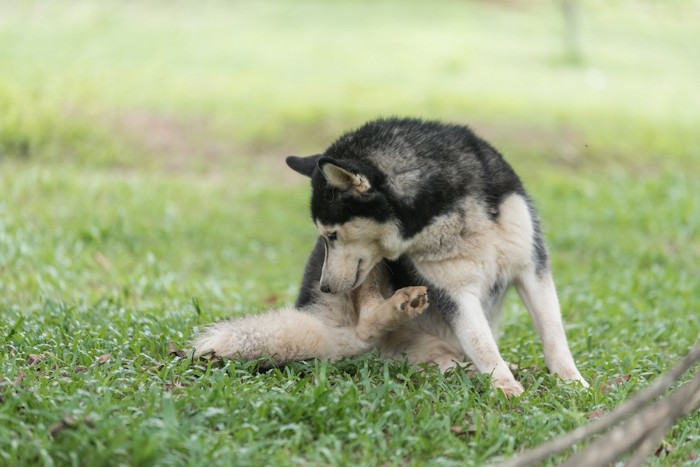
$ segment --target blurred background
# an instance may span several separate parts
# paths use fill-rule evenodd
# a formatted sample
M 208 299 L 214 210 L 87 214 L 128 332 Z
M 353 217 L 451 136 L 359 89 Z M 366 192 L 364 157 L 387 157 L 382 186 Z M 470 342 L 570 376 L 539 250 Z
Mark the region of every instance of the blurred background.
M 0 0 L 0 420 L 0 465 L 69 464 L 230 464 L 236 458 L 242 465 L 309 464 L 483 464 L 586 422 L 594 414 L 613 407 L 654 379 L 698 341 L 700 321 L 700 0 L 91 0 Z M 234 365 L 204 374 L 179 357 L 197 328 L 214 321 L 295 302 L 304 264 L 318 235 L 309 217 L 309 181 L 285 167 L 284 156 L 319 153 L 344 132 L 376 117 L 396 114 L 468 124 L 498 148 L 521 175 L 538 208 L 546 236 L 569 341 L 579 368 L 593 388 L 585 393 L 557 383 L 546 374 L 539 338 L 515 293 L 508 296 L 499 347 L 506 360 L 516 365 L 531 402 L 517 406 L 489 397 L 470 376 L 405 378 L 402 363 L 390 368 L 372 356 L 335 367 L 314 364 L 263 373 Z M 698 462 L 700 415 L 693 415 L 673 430 L 658 461 L 672 466 Z
M 700 3 L 696 0 L 532 0 L 221 1 L 0 1 L 0 235 L 0 261 L 5 271 L 0 289 L 9 305 L 40 309 L 47 298 L 80 302 L 108 296 L 140 307 L 173 299 L 176 306 L 197 295 L 224 314 L 239 297 L 240 311 L 293 300 L 304 261 L 316 236 L 307 215 L 308 182 L 284 166 L 284 156 L 319 153 L 343 132 L 379 116 L 403 115 L 467 123 L 499 149 L 521 174 L 540 207 L 562 283 L 574 294 L 600 284 L 593 296 L 605 295 L 607 309 L 614 286 L 625 302 L 644 276 L 649 287 L 659 282 L 685 283 L 663 275 L 671 271 L 691 277 L 697 272 L 700 151 Z M 622 271 L 606 270 L 611 263 L 622 266 L 628 284 L 610 283 Z
M 179 170 L 219 171 L 231 164 L 268 164 L 278 168 L 284 154 L 316 152 L 328 145 L 339 133 L 380 115 L 408 115 L 469 123 L 506 153 L 573 168 L 604 164 L 651 171 L 669 162 L 691 163 L 700 157 L 697 133 L 700 120 L 700 6 L 697 0 L 547 0 L 345 1 L 341 0 L 157 2 L 113 1 L 4 1 L 0 3 L 0 157 L 4 159 Z

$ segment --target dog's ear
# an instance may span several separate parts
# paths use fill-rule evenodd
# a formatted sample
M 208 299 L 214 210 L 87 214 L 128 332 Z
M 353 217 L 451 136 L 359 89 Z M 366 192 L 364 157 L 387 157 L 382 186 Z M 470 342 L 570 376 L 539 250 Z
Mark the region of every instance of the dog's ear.
M 317 167 L 319 159 L 321 158 L 321 154 L 306 157 L 290 156 L 286 157 L 286 162 L 289 167 L 295 171 L 301 174 L 306 176 L 311 177 L 315 168 Z
M 352 169 L 341 167 L 338 162 L 333 159 L 326 157 L 321 157 L 318 161 L 318 165 L 326 181 L 332 186 L 341 190 L 353 190 L 354 193 L 361 194 L 367 192 L 371 187 L 369 181 L 364 175 L 356 173 Z

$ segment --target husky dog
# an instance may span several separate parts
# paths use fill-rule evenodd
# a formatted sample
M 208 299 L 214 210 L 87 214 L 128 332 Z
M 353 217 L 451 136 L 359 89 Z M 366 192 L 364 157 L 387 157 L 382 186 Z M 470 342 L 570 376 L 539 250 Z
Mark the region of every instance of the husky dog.
M 294 170 L 312 179 L 311 215 L 320 235 L 309 259 L 295 307 L 220 323 L 205 330 L 194 343 L 197 354 L 213 353 L 234 358 L 272 357 L 275 363 L 314 357 L 336 359 L 378 349 L 382 357 L 406 356 L 410 361 L 436 363 L 443 372 L 468 360 L 481 372 L 491 374 L 493 385 L 508 395 L 520 395 L 523 390 L 500 354 L 496 341 L 498 319 L 505 291 L 514 284 L 543 342 L 545 362 L 552 373 L 588 386 L 574 363 L 562 324 L 560 308 L 539 223 L 532 203 L 516 173 L 495 149 L 466 127 L 412 119 L 391 118 L 376 120 L 342 136 L 322 154 L 306 157 L 289 156 L 286 163 Z

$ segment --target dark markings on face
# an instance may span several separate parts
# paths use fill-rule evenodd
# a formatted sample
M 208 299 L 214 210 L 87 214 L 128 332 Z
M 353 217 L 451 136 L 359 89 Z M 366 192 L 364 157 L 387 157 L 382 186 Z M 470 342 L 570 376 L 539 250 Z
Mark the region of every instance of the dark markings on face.
M 342 192 L 330 187 L 318 169 L 312 176 L 313 192 L 311 206 L 313 219 L 327 225 L 346 222 L 353 217 L 364 216 L 380 222 L 395 221 L 404 239 L 411 238 L 431 223 L 435 217 L 456 210 L 466 195 L 482 200 L 493 222 L 498 220 L 500 203 L 511 193 L 525 194 L 521 182 L 510 166 L 495 149 L 464 126 L 444 124 L 436 122 L 394 118 L 376 120 L 342 136 L 325 151 L 324 157 L 330 158 L 346 169 L 365 176 L 372 187 L 361 195 L 347 191 Z M 387 173 L 380 171 L 376 164 L 389 168 Z
M 312 176 L 312 189 L 311 208 L 312 218 L 319 221 L 325 225 L 343 224 L 356 217 L 369 218 L 381 223 L 387 221 L 393 217 L 393 209 L 382 192 L 374 188 L 382 183 L 382 175 L 375 171 L 367 170 L 363 173 L 369 180 L 372 188 L 366 193 L 359 194 L 350 190 L 341 190 L 330 185 L 318 169 Z

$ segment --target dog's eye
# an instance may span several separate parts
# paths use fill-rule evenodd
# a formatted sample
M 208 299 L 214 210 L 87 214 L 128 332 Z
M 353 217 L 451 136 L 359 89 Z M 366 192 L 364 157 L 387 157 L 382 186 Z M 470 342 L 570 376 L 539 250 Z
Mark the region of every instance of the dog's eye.
M 337 232 L 331 232 L 327 234 L 326 237 L 329 241 L 333 241 L 337 240 Z

